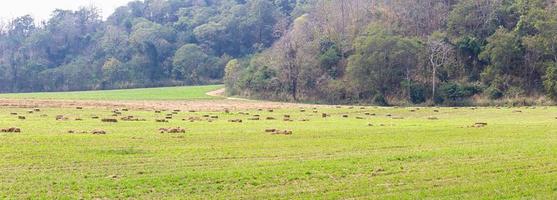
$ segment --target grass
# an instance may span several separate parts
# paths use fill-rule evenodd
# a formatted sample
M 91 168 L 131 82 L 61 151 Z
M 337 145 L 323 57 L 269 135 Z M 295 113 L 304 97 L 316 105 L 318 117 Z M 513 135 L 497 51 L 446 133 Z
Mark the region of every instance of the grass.
M 136 89 L 116 90 L 94 91 L 64 92 L 29 93 L 0 94 L 0 99 L 43 99 L 66 100 L 202 100 L 213 99 L 218 98 L 206 95 L 206 93 L 223 88 L 223 85 L 212 85 L 208 86 L 197 86 L 175 87 L 158 88 Z
M 521 107 L 522 113 L 517 113 L 510 109 L 481 108 L 476 110 L 465 108 L 439 108 L 436 113 L 433 108 L 423 108 L 414 112 L 401 108 L 318 108 L 319 113 L 301 112 L 296 108 L 276 110 L 272 112 L 253 110 L 242 111 L 262 115 L 262 121 L 249 121 L 250 116 L 235 111 L 229 114 L 215 112 L 179 113 L 168 123 L 157 123 L 153 120 L 164 117 L 168 111 L 159 114 L 148 110 L 130 110 L 122 115 L 133 115 L 148 120 L 141 122 L 102 123 L 90 116 L 110 117 L 113 113 L 107 108 L 87 108 L 83 110 L 50 108 L 31 114 L 25 113 L 28 109 L 0 107 L 0 127 L 5 128 L 14 126 L 22 128 L 22 133 L 0 133 L 0 199 L 73 199 L 77 198 L 140 199 L 336 199 L 340 198 L 371 199 L 554 199 L 557 194 L 557 107 L 530 109 Z M 219 119 L 213 122 L 204 121 L 188 122 L 180 119 L 196 116 L 202 118 L 204 114 L 219 115 Z M 178 127 L 188 128 L 186 134 L 160 134 L 157 130 L 162 127 Z M 295 133 L 290 136 L 264 134 L 266 128 L 290 129 Z M 88 131 L 100 128 L 107 131 L 108 135 L 68 134 L 67 130 Z M 70 120 L 58 122 L 54 119 L 57 114 L 65 114 Z M 486 122 L 489 126 L 482 128 L 470 128 L 475 122 Z M 283 114 L 290 114 L 295 122 L 282 122 Z M 20 120 L 10 112 L 16 112 L 26 116 L 27 120 Z M 245 123 L 229 123 L 228 119 L 243 119 Z M 330 113 L 332 117 L 322 118 L 320 112 Z M 404 117 L 404 119 L 393 119 L 386 114 Z M 277 118 L 276 122 L 264 119 L 269 116 Z M 431 116 L 437 116 L 440 120 L 427 120 Z M 368 117 L 365 112 L 376 113 Z M 78 117 L 84 121 L 74 121 Z

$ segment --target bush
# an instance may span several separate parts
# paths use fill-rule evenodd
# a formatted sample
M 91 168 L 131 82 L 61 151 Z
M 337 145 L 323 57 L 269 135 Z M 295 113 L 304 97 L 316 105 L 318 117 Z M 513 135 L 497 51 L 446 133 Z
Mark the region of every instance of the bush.
M 410 87 L 410 99 L 412 103 L 417 104 L 423 103 L 427 100 L 426 93 L 427 91 L 425 86 L 416 84 L 412 84 Z
M 504 96 L 502 91 L 495 87 L 489 87 L 485 92 L 488 98 L 492 100 L 494 100 L 502 98 Z
M 378 105 L 383 106 L 388 106 L 388 103 L 385 98 L 383 94 L 376 94 L 373 99 L 373 102 Z
M 464 85 L 456 83 L 446 83 L 440 87 L 440 95 L 439 93 L 440 98 L 445 99 L 443 100 L 456 101 L 462 100 L 465 98 L 473 97 L 472 96 L 481 92 L 481 88 L 479 86 L 475 85 Z

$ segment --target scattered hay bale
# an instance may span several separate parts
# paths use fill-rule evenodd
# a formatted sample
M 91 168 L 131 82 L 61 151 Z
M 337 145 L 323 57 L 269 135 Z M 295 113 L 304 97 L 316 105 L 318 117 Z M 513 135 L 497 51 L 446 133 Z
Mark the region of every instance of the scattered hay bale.
M 68 118 L 62 115 L 57 115 L 56 118 L 57 122 L 58 121 L 68 120 Z
M 360 119 L 361 120 L 365 118 L 359 116 L 357 117 L 356 118 L 356 119 Z
M 99 119 L 101 117 L 95 116 L 90 117 L 93 119 Z
M 218 116 L 214 115 L 209 117 L 212 119 L 218 119 L 220 117 Z
M 228 113 L 229 115 L 230 111 L 229 109 L 225 109 L 224 111 L 227 115 Z
M 513 113 L 522 113 L 522 111 L 520 110 L 514 110 Z
M 101 122 L 110 123 L 116 123 L 119 121 L 117 119 L 109 118 L 105 118 L 101 119 Z
M 165 119 L 156 119 L 156 122 L 159 123 L 168 123 L 169 121 Z
M 82 107 L 76 107 L 77 110 L 82 110 L 84 108 Z
M 269 109 L 268 112 L 274 112 L 274 110 L 273 109 Z
M 194 110 L 189 110 L 188 112 L 193 113 L 197 112 Z
M 47 114 L 43 114 L 39 116 L 41 117 L 45 118 L 43 117 L 48 117 L 48 115 Z
M 186 129 L 178 127 L 174 128 L 161 128 L 159 129 L 160 133 L 186 133 Z
M 248 120 L 254 121 L 258 121 L 261 119 L 258 117 L 254 117 L 252 118 L 248 118 Z
M 311 111 L 314 113 L 318 113 L 318 111 L 316 110 Z
M 177 113 L 182 111 L 178 109 L 174 109 L 176 110 L 174 110 L 172 111 Z
M 387 114 L 386 117 L 392 117 L 394 115 L 390 114 Z
M 18 113 L 12 112 L 12 113 L 9 114 L 13 115 L 18 115 Z
M 403 117 L 396 116 L 391 118 L 391 119 L 397 120 L 401 120 L 405 118 Z
M 415 109 L 411 109 L 410 112 L 416 112 L 416 110 Z
M 283 115 L 284 118 L 290 118 L 292 116 L 288 115 Z
M 438 120 L 438 118 L 436 117 L 429 117 L 426 119 L 431 120 Z
M 103 130 L 96 129 L 90 132 L 94 135 L 103 135 L 107 134 L 107 132 Z
M 336 106 L 335 108 L 339 109 L 343 107 L 341 106 Z
M 301 109 L 300 112 L 306 112 L 306 110 L 305 109 Z
M 488 124 L 489 123 L 482 122 L 478 122 L 476 123 L 471 127 L 478 128 L 482 128 L 487 126 Z
M 36 112 L 40 112 L 42 110 L 38 108 L 35 108 L 34 111 Z
M 121 110 L 127 112 L 130 110 L 126 108 L 125 108 Z
M 9 128 L 1 129 L 0 132 L 9 133 L 20 133 L 21 131 L 21 129 L 16 127 L 11 127 Z
M 267 117 L 266 120 L 277 120 L 273 117 Z
M 368 126 L 373 127 L 375 125 L 372 123 L 368 123 Z
M 166 116 L 165 119 L 173 119 L 173 117 L 171 116 Z
M 291 135 L 294 133 L 290 130 L 275 130 L 275 131 L 271 133 L 274 135 Z
M 79 118 L 75 118 L 75 121 L 83 121 L 83 119 Z
M 231 119 L 233 120 L 228 120 L 228 122 L 235 123 L 241 123 L 244 121 L 240 119 Z
M 32 110 L 27 111 L 28 114 L 33 114 L 35 112 Z
M 211 117 L 209 116 L 211 115 L 202 115 L 202 117 L 207 118 Z
M 325 118 L 329 116 L 327 113 L 322 113 L 322 118 Z
M 307 119 L 303 118 L 305 119 L 302 119 L 299 121 L 304 122 L 309 122 L 311 120 Z
M 342 117 L 344 118 L 348 118 L 350 116 L 346 114 L 343 114 Z
M 161 113 L 161 111 L 159 110 L 155 110 L 155 113 Z
M 176 115 L 180 113 L 178 112 L 174 112 L 176 111 L 173 112 L 171 113 Z
M 27 119 L 26 118 L 25 116 L 18 116 L 18 119 L 23 120 Z
M 439 110 L 435 110 L 432 112 L 439 113 Z
M 284 118 L 283 121 L 286 122 L 293 122 L 293 120 L 289 118 Z
M 277 129 L 265 129 L 265 132 L 268 133 L 272 133 L 276 132 Z

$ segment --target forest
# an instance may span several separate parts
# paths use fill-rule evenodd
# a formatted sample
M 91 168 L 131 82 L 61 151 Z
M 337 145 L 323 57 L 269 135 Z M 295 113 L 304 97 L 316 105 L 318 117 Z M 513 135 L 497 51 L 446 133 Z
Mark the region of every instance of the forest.
M 147 0 L 132 2 L 120 8 L 104 21 L 95 7 L 83 8 L 76 11 L 56 10 L 48 21 L 36 22 L 31 16 L 22 16 L 0 25 L 0 92 L 66 91 L 225 83 L 229 95 L 272 100 L 326 103 L 366 103 L 380 105 L 424 104 L 433 105 L 458 105 L 512 99 L 526 99 L 542 103 L 557 99 L 557 2 L 552 0 L 275 0 Z

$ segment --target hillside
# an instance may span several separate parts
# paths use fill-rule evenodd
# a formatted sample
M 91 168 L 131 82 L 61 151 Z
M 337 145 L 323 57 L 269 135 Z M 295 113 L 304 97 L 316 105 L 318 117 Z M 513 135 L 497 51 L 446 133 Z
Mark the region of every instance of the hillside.
M 0 26 L 0 92 L 74 91 L 225 83 L 229 94 L 261 99 L 329 103 L 358 103 L 388 105 L 470 105 L 482 102 L 508 102 L 513 105 L 548 104 L 557 98 L 557 13 L 555 0 L 433 0 L 429 1 L 409 0 L 210 0 L 146 0 L 132 2 L 118 9 L 106 20 L 102 20 L 97 9 L 88 7 L 76 11 L 56 10 L 48 21 L 38 22 L 29 16 L 22 16 Z
M 226 63 L 233 58 L 242 58 L 267 48 L 280 36 L 279 27 L 288 25 L 291 14 L 301 12 L 306 3 L 292 1 L 247 0 L 147 0 L 145 1 L 132 1 L 127 5 L 119 8 L 106 20 L 102 20 L 98 9 L 93 7 L 85 7 L 75 11 L 69 10 L 55 10 L 50 19 L 42 22 L 36 21 L 30 16 L 22 16 L 0 25 L 0 92 L 66 91 L 129 88 L 161 86 L 210 84 L 221 83 Z
M 513 105 L 549 102 L 547 97 L 557 99 L 557 11 L 555 1 L 543 0 L 437 0 L 424 1 L 392 0 L 387 1 L 365 0 L 346 1 L 316 1 L 306 14 L 295 19 L 286 33 L 271 48 L 248 59 L 238 59 L 229 63 L 226 70 L 226 85 L 230 93 L 258 98 L 335 103 L 349 103 L 360 102 L 384 105 L 415 104 L 427 104 L 463 105 L 494 101 L 507 101 Z

